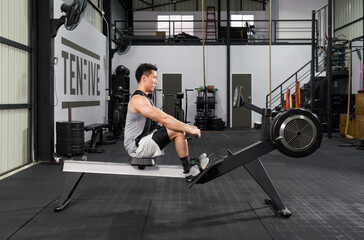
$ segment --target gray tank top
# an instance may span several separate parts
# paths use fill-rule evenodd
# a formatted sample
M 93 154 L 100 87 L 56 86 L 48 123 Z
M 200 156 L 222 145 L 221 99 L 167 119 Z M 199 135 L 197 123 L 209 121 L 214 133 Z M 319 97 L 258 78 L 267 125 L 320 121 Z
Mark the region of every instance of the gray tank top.
M 151 119 L 147 118 L 140 113 L 139 112 L 135 113 L 131 112 L 128 107 L 128 109 L 126 119 L 126 121 L 124 131 L 124 146 L 128 154 L 134 153 L 138 147 L 138 144 L 141 138 L 147 135 L 151 132 Z M 139 90 L 136 90 L 133 94 L 132 96 L 137 95 L 141 95 L 147 97 L 153 107 L 153 102 L 149 99 L 145 93 Z

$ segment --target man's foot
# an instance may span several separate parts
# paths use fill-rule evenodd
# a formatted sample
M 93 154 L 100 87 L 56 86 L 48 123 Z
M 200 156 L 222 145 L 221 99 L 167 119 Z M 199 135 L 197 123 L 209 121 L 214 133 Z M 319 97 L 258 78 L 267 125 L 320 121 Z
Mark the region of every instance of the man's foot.
M 190 160 L 190 164 L 193 165 L 197 165 L 200 171 L 202 172 L 207 166 L 209 162 L 209 157 L 208 159 L 206 153 L 204 153 L 202 154 L 198 157 Z
M 185 173 L 186 181 L 189 182 L 193 181 L 207 166 L 209 162 L 209 159 L 205 156 L 208 156 L 204 153 L 199 156 L 199 157 L 192 159 L 191 158 L 190 165 L 191 163 L 190 170 L 188 173 Z

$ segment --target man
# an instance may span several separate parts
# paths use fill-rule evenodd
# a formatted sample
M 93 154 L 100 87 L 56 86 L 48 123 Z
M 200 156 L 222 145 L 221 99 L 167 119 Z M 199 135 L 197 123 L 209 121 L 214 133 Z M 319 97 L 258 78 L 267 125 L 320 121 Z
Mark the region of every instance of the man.
M 140 158 L 147 158 L 160 156 L 164 154 L 163 150 L 171 141 L 175 141 L 175 148 L 183 166 L 186 179 L 189 182 L 196 178 L 206 167 L 209 161 L 204 153 L 197 160 L 190 161 L 187 141 L 185 137 L 185 131 L 200 138 L 202 133 L 198 128 L 184 123 L 167 114 L 154 106 L 152 102 L 147 96 L 148 93 L 154 91 L 157 83 L 157 67 L 151 64 L 143 63 L 137 69 L 135 75 L 139 86 L 132 96 L 129 102 L 124 134 L 124 146 L 130 156 Z M 151 120 L 161 123 L 164 126 L 158 130 L 151 131 Z

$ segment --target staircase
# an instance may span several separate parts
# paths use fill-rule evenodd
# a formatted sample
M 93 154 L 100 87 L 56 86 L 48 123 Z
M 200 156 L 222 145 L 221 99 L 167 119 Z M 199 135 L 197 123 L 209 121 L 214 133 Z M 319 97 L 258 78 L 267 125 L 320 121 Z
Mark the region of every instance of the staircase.
M 300 82 L 301 90 L 301 96 L 302 102 L 301 107 L 304 107 L 305 103 L 307 105 L 310 100 L 309 96 L 311 95 L 311 82 L 310 84 L 311 76 L 310 72 L 311 70 L 311 60 L 310 60 L 294 73 L 279 85 L 271 91 L 272 97 L 271 104 L 273 109 L 281 108 L 285 108 L 285 95 L 288 89 L 289 89 L 291 93 L 294 93 L 295 91 L 296 82 Z M 315 87 L 316 89 L 316 84 L 325 80 L 325 69 L 315 74 L 314 80 L 315 78 Z M 270 94 L 266 94 L 266 108 L 270 107 Z M 324 59 L 319 62 L 318 69 L 325 65 L 325 61 Z M 295 95 L 292 95 L 293 101 Z M 295 106 L 295 104 L 292 105 Z

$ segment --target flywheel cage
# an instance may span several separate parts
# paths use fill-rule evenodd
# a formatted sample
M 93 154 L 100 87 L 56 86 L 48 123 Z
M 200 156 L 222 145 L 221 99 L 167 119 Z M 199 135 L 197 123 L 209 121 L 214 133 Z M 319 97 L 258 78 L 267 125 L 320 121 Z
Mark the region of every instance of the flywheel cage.
M 284 146 L 290 150 L 297 152 L 305 151 L 311 147 L 314 143 L 317 137 L 317 133 L 315 124 L 307 117 L 302 115 L 294 115 L 284 120 L 280 128 L 280 136 L 283 137 L 281 141 Z

